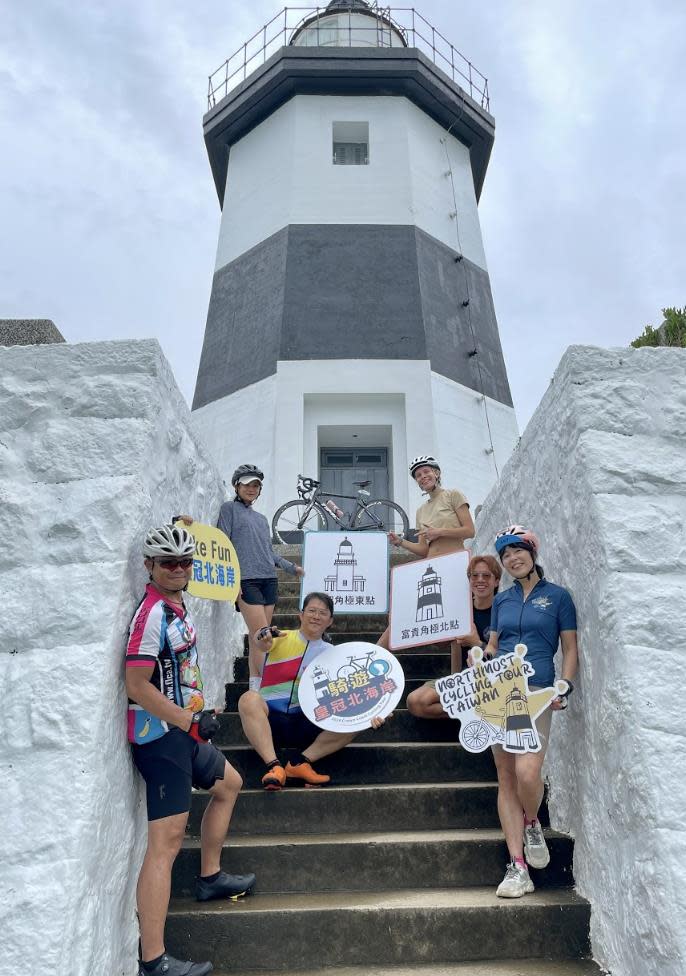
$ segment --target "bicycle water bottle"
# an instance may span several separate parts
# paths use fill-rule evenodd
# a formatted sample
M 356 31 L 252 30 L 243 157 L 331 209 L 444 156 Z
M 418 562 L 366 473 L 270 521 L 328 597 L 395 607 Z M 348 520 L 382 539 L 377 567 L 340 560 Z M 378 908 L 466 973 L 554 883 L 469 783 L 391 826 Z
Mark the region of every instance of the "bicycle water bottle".
M 330 499 L 326 502 L 325 507 L 339 519 L 343 518 L 344 514 L 343 510 L 338 507 L 332 499 Z

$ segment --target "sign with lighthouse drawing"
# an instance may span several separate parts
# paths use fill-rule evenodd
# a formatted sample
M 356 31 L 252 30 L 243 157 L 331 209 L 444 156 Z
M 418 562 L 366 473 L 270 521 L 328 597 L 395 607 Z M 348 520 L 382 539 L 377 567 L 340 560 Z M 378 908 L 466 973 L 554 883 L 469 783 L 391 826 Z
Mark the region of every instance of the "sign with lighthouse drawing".
M 461 722 L 459 737 L 461 745 L 470 752 L 480 752 L 494 745 L 500 745 L 505 751 L 517 754 L 540 751 L 542 745 L 536 722 L 537 718 L 549 707 L 553 699 L 566 693 L 569 686 L 563 679 L 557 680 L 553 686 L 529 690 L 528 680 L 535 672 L 525 659 L 527 647 L 521 643 L 516 645 L 513 652 L 497 656 L 490 660 L 485 658 L 480 647 L 472 650 L 473 666 L 437 681 L 436 688 L 444 711 L 452 718 L 457 718 Z
M 335 612 L 350 614 L 382 614 L 388 611 L 388 590 L 389 562 L 387 536 L 381 532 L 306 532 L 303 551 L 303 566 L 305 573 L 301 585 L 301 604 L 305 594 L 314 591 L 324 592 L 332 597 Z
M 394 650 L 431 643 L 448 641 L 470 634 L 473 628 L 472 603 L 467 570 L 470 553 L 463 551 L 438 557 L 406 563 L 393 568 L 391 586 L 390 647 Z

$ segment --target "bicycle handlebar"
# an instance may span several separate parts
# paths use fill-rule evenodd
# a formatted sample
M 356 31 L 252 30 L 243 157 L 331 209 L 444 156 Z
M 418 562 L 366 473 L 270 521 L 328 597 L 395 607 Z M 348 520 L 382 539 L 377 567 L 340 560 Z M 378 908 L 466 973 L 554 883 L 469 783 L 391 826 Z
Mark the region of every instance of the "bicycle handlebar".
M 306 477 L 299 473 L 298 478 L 298 485 L 297 490 L 300 497 L 304 497 L 305 494 L 310 492 L 320 486 L 321 482 L 311 478 Z

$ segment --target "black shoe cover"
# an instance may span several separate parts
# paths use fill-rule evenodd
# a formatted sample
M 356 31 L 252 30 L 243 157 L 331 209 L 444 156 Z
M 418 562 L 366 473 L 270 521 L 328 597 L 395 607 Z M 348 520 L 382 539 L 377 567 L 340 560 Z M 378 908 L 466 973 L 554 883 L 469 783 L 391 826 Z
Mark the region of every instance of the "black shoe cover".
M 190 961 L 184 961 L 178 960 L 166 954 L 164 954 L 161 960 L 154 969 L 150 973 L 142 967 L 142 963 L 139 967 L 139 976 L 208 976 L 214 968 L 210 962 L 195 963 Z
M 206 901 L 215 899 L 228 898 L 235 899 L 249 893 L 256 881 L 255 875 L 251 873 L 246 875 L 231 875 L 221 870 L 218 878 L 211 883 L 206 882 L 199 878 L 197 882 L 196 895 L 198 901 Z

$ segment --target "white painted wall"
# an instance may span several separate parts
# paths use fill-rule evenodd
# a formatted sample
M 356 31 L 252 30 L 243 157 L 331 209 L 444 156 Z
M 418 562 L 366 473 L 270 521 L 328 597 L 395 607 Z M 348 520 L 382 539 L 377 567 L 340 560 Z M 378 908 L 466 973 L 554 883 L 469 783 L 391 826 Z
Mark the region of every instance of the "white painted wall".
M 473 512 L 486 498 L 517 444 L 519 433 L 514 409 L 465 387 L 433 371 L 431 378 L 433 410 L 433 417 L 436 433 L 436 450 L 442 463 L 443 485 L 460 489 L 469 501 Z
M 3 971 L 72 976 L 133 974 L 137 950 L 135 886 L 146 834 L 143 792 L 126 741 L 126 701 L 123 664 L 127 626 L 147 582 L 140 549 L 145 530 L 184 509 L 212 521 L 225 494 L 216 469 L 192 429 L 189 412 L 156 341 L 0 348 L 0 528 L 5 541 L 0 576 L 4 607 L 4 706 L 0 715 L 4 826 L 2 837 Z M 199 651 L 209 704 L 221 706 L 235 655 L 243 642 L 235 613 L 226 605 L 191 600 L 199 627 Z
M 282 498 L 275 490 L 275 476 L 288 445 L 277 446 L 275 434 L 277 375 L 273 374 L 232 394 L 194 410 L 192 416 L 195 429 L 209 450 L 223 477 L 229 497 L 233 497 L 230 477 L 240 463 L 255 463 L 265 472 L 264 490 L 254 506 L 270 519 L 276 505 L 295 495 L 295 482 L 291 484 L 292 493 Z
M 320 427 L 391 427 L 391 496 L 406 510 L 411 521 L 422 498 L 408 472 L 409 461 L 417 455 L 432 453 L 440 458 L 444 468 L 444 484 L 464 490 L 473 508 L 484 499 L 496 478 L 486 423 L 484 401 L 476 393 L 431 371 L 429 361 L 369 360 L 279 361 L 276 375 L 194 411 L 193 416 L 197 428 L 227 479 L 237 464 L 250 460 L 264 468 L 267 481 L 257 507 L 270 518 L 278 506 L 296 496 L 297 474 L 318 475 L 319 463 Z M 487 399 L 497 462 L 502 467 L 516 444 L 518 433 L 513 409 Z
M 449 216 L 455 209 L 452 185 L 446 173 L 451 166 L 455 185 L 462 253 L 479 267 L 487 269 L 467 148 L 406 98 L 375 96 L 297 96 L 291 99 L 231 148 L 216 264 L 216 271 L 288 224 L 342 224 L 415 225 L 448 246 L 457 249 L 456 221 Z M 369 164 L 365 166 L 344 166 L 332 164 L 332 125 L 334 121 L 368 121 L 370 138 Z
M 571 589 L 578 608 L 581 661 L 579 679 L 567 712 L 555 715 L 547 764 L 551 786 L 550 807 L 552 824 L 575 837 L 574 872 L 578 889 L 592 904 L 591 933 L 594 956 L 616 976 L 682 976 L 686 970 L 686 829 L 686 752 L 683 747 L 686 723 L 680 689 L 686 628 L 686 350 L 659 348 L 605 350 L 574 346 L 567 351 L 500 482 L 488 498 L 478 525 L 477 550 L 492 553 L 494 534 L 513 520 L 532 526 L 542 537 L 541 561 L 550 579 Z
M 277 485 L 285 494 L 284 500 L 294 497 L 297 476 L 304 461 L 314 462 L 317 443 L 311 436 L 318 420 L 315 409 L 308 410 L 308 438 L 305 442 L 305 398 L 318 397 L 320 405 L 324 408 L 326 398 L 333 398 L 322 414 L 323 424 L 339 423 L 348 424 L 350 418 L 372 424 L 380 422 L 386 423 L 394 416 L 399 421 L 397 400 L 395 406 L 381 398 L 378 403 L 380 414 L 375 413 L 374 397 L 370 397 L 370 390 L 379 398 L 404 397 L 404 424 L 393 436 L 393 498 L 405 509 L 408 503 L 407 462 L 406 446 L 401 437 L 402 428 L 406 438 L 419 435 L 423 425 L 430 424 L 430 390 L 428 361 L 358 360 L 313 361 L 279 362 L 277 372 L 278 381 L 276 407 L 276 444 L 292 444 L 290 451 L 281 450 Z M 350 409 L 341 404 L 341 398 L 350 399 Z M 335 410 L 338 402 L 340 411 Z

